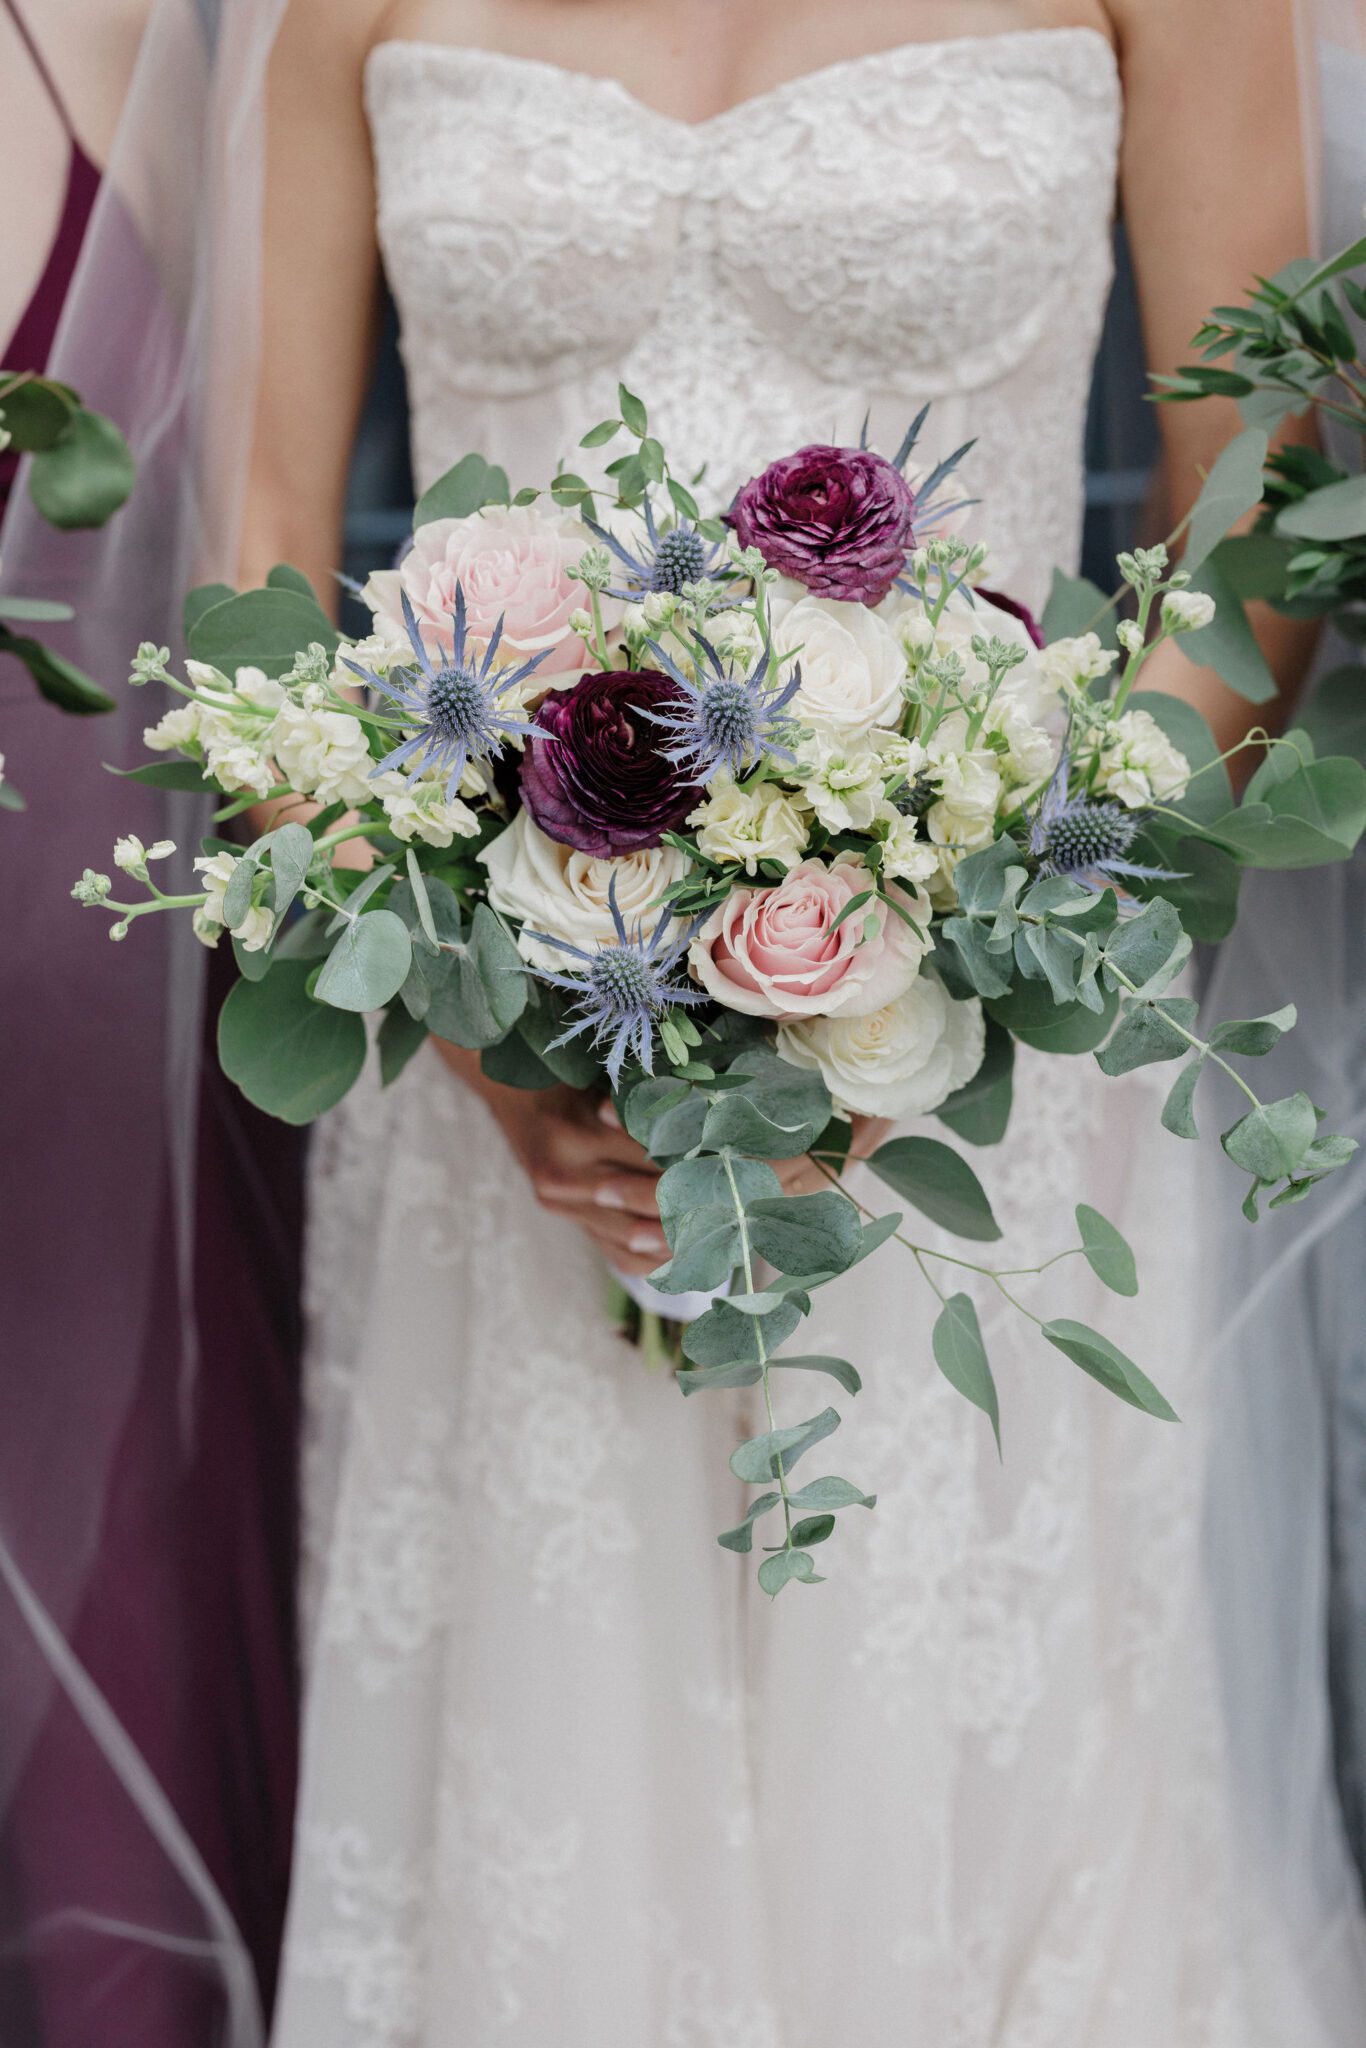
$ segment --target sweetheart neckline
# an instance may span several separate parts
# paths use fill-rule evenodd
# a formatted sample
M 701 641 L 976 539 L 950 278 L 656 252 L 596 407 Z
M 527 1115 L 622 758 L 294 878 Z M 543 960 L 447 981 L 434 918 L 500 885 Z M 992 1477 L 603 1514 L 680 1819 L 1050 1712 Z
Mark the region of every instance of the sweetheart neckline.
M 1099 28 L 1080 24 L 907 42 L 845 58 L 799 73 L 696 122 L 670 114 L 641 98 L 616 77 L 566 67 L 550 60 L 495 49 L 420 39 L 393 38 L 374 43 L 366 57 L 366 70 L 377 59 L 395 52 L 434 54 L 477 65 L 483 63 L 541 74 L 578 86 L 599 89 L 638 115 L 687 134 L 702 135 L 743 117 L 751 117 L 801 91 L 819 87 L 870 64 L 895 62 L 916 51 L 936 55 L 983 45 L 992 49 L 1065 39 L 1096 47 L 1103 52 L 1112 76 L 1118 79 L 1118 58 L 1114 46 Z

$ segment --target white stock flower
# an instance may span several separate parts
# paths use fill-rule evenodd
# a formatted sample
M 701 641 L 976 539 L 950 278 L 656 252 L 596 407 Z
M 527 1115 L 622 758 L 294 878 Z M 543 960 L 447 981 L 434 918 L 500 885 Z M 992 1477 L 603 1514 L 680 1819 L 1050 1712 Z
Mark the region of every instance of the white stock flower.
M 937 756 L 933 741 L 929 750 L 935 764 L 932 770 L 939 797 L 926 812 L 926 827 L 931 839 L 941 846 L 962 849 L 981 847 L 992 839 L 1002 783 L 995 755 L 988 749 L 949 751 Z
M 1107 676 L 1118 658 L 1116 651 L 1105 649 L 1094 631 L 1083 635 L 1056 641 L 1041 651 L 1040 664 L 1045 678 L 1061 691 L 1086 691 L 1090 683 Z
M 881 1009 L 863 1017 L 819 1016 L 777 1026 L 777 1050 L 790 1062 L 820 1072 L 836 1108 L 845 1112 L 897 1119 L 931 1113 L 978 1071 L 984 1053 L 985 1027 L 980 1003 L 974 998 L 955 1002 L 932 970 L 925 969 L 905 993 Z
M 769 862 L 788 870 L 804 856 L 809 826 L 796 800 L 773 783 L 762 782 L 745 789 L 724 775 L 711 785 L 706 801 L 688 817 L 688 824 L 696 829 L 699 850 L 710 859 L 742 865 L 748 875 L 755 875 L 760 862 Z
M 886 770 L 882 757 L 860 741 L 851 745 L 825 739 L 818 732 L 809 754 L 792 774 L 800 784 L 804 799 L 830 833 L 869 830 L 883 798 Z
M 1216 611 L 1215 599 L 1205 593 L 1185 589 L 1168 591 L 1163 598 L 1161 608 L 1162 624 L 1168 631 L 1175 634 L 1205 628 L 1213 621 Z
M 247 951 L 261 951 L 268 945 L 274 925 L 274 913 L 262 905 L 252 905 L 235 925 L 228 927 L 223 900 L 241 856 L 223 850 L 211 856 L 195 858 L 194 865 L 206 890 L 206 900 L 193 921 L 196 934 L 205 944 L 216 945 L 216 934 L 209 936 L 209 927 L 229 928 Z
M 455 837 L 477 837 L 480 828 L 477 814 L 457 797 L 452 803 L 446 800 L 444 780 L 421 777 L 410 785 L 399 771 L 389 771 L 369 781 L 368 796 L 381 802 L 395 837 L 407 844 L 416 840 L 435 847 L 449 847 Z
M 1061 741 L 1032 718 L 1025 696 L 1003 684 L 992 703 L 986 719 L 986 729 L 999 736 L 1005 744 L 999 758 L 1013 783 L 1031 785 L 1044 780 L 1050 775 L 1058 757 Z
M 894 629 L 874 612 L 858 604 L 807 596 L 792 604 L 773 604 L 773 644 L 779 656 L 794 656 L 801 673 L 800 687 L 788 707 L 790 718 L 843 745 L 867 735 L 876 726 L 895 725 L 902 701 L 902 687 L 907 675 L 906 656 Z
M 329 679 L 334 689 L 339 692 L 354 691 L 361 687 L 360 679 L 344 664 L 348 662 L 383 677 L 400 658 L 400 651 L 387 635 L 375 633 L 353 642 L 343 641 L 338 647 Z
M 1127 711 L 1109 727 L 1099 762 L 1099 789 L 1129 808 L 1137 809 L 1181 795 L 1190 777 L 1190 764 L 1184 755 L 1173 745 L 1151 714 L 1141 708 Z
M 900 814 L 892 803 L 884 802 L 878 809 L 877 822 L 886 827 L 881 873 L 887 878 L 918 884 L 927 883 L 939 873 L 941 868 L 941 851 L 922 837 L 916 817 Z
M 233 684 L 235 696 L 255 709 L 273 713 L 286 701 L 287 693 L 280 681 L 269 677 L 258 667 L 244 666 L 237 669 Z
M 265 797 L 275 785 L 276 780 L 269 761 L 255 738 L 237 725 L 229 714 L 206 708 L 201 710 L 198 729 L 198 740 L 203 749 L 207 771 L 223 790 L 230 793 L 249 793 L 259 797 Z
M 170 840 L 159 840 L 147 849 L 136 835 L 126 835 L 116 840 L 113 857 L 115 865 L 125 872 L 133 874 L 145 873 L 146 865 L 149 861 L 166 858 L 175 852 L 175 843 Z
M 548 838 L 523 809 L 508 828 L 477 855 L 489 872 L 488 901 L 502 914 L 523 921 L 527 928 L 518 936 L 519 951 L 530 966 L 564 972 L 565 955 L 529 935 L 538 931 L 590 951 L 596 945 L 617 943 L 609 900 L 609 887 L 615 877 L 618 907 L 629 932 L 639 923 L 651 931 L 662 913 L 659 898 L 686 873 L 686 858 L 673 846 L 658 846 L 613 859 L 594 857 Z
M 1146 643 L 1146 635 L 1136 620 L 1125 620 L 1120 622 L 1116 628 L 1116 635 L 1123 651 L 1131 656 L 1136 656 L 1142 652 Z
M 176 751 L 189 752 L 197 747 L 201 710 L 197 703 L 187 703 L 169 709 L 157 723 L 143 730 L 143 744 L 152 751 Z
M 291 787 L 314 797 L 325 806 L 338 801 L 350 804 L 365 802 L 373 794 L 369 771 L 373 765 L 363 727 L 353 714 L 287 702 L 279 710 L 271 733 L 275 759 Z

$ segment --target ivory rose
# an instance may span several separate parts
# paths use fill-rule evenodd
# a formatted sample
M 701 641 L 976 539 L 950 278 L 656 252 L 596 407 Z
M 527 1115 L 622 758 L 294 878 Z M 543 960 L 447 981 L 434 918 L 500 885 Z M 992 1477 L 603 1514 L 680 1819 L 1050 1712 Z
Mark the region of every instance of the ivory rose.
M 863 606 L 807 596 L 790 605 L 779 598 L 773 604 L 773 640 L 780 658 L 791 656 L 800 668 L 801 686 L 789 705 L 790 717 L 843 745 L 866 736 L 875 727 L 896 727 L 901 720 L 903 684 L 907 673 L 905 653 L 895 632 L 885 620 Z M 783 674 L 791 672 L 784 659 Z
M 518 813 L 509 827 L 477 855 L 488 871 L 488 900 L 500 913 L 525 922 L 517 946 L 530 966 L 559 973 L 565 971 L 565 955 L 531 936 L 537 931 L 590 951 L 596 945 L 617 943 L 608 892 L 615 877 L 618 908 L 629 933 L 639 924 L 652 931 L 661 913 L 660 896 L 686 872 L 686 858 L 671 846 L 657 845 L 615 858 L 596 857 L 546 836 L 525 810 Z
M 593 539 L 581 523 L 568 514 L 548 512 L 537 506 L 491 506 L 476 514 L 431 522 L 418 529 L 411 548 L 397 569 L 373 573 L 361 594 L 373 613 L 376 630 L 393 643 L 407 646 L 400 596 L 405 592 L 414 609 L 425 644 L 433 655 L 451 653 L 456 584 L 464 591 L 470 636 L 486 644 L 502 617 L 502 647 L 511 662 L 547 651 L 537 680 L 582 668 L 588 658 L 585 643 L 571 628 L 571 615 L 583 604 L 583 587 L 567 574 Z M 619 610 L 608 599 L 603 606 L 607 624 L 615 623 Z
M 900 1118 L 930 1114 L 977 1073 L 985 1050 L 985 1024 L 978 999 L 953 1000 L 932 970 L 923 972 L 906 993 L 869 1015 L 812 1018 L 778 1026 L 777 1051 L 792 1064 L 818 1070 L 829 1089 L 836 1110 L 884 1118 Z
M 803 860 L 772 888 L 737 888 L 712 914 L 689 949 L 692 973 L 716 1000 L 731 1009 L 770 1019 L 841 1013 L 855 1016 L 875 1011 L 911 987 L 931 942 L 928 932 L 929 904 L 922 892 L 897 891 L 897 900 L 915 922 L 910 923 L 875 898 L 835 926 L 847 903 L 873 886 L 873 877 L 855 856 L 841 854 L 831 866 L 818 859 Z

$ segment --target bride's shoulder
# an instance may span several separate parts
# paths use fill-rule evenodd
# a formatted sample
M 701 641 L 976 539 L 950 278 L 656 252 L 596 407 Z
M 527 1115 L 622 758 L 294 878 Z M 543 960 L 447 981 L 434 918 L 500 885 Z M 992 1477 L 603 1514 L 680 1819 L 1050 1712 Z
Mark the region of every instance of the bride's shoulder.
M 1164 53 L 1170 62 L 1217 53 L 1222 61 L 1256 64 L 1282 62 L 1287 49 L 1293 47 L 1295 0 L 1259 0 L 1255 10 L 1243 0 L 1145 0 L 1104 0 L 1104 11 L 1110 21 L 1122 56 L 1139 60 Z
M 275 64 L 280 70 L 304 64 L 332 75 L 359 70 L 372 46 L 385 37 L 387 20 L 393 12 L 392 0 L 291 0 L 285 9 L 275 49 Z

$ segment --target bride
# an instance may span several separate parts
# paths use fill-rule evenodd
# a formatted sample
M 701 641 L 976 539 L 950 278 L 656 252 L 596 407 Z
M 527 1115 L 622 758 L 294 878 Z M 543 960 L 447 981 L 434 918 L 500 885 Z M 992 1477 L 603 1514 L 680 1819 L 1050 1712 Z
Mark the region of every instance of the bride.
M 602 1262 L 643 1273 L 662 1257 L 650 1165 L 624 1134 L 562 1097 L 504 1091 L 452 1046 L 430 1046 L 390 1091 L 361 1087 L 318 1134 L 312 1192 L 307 1714 L 296 1870 L 276 2038 L 279 2048 L 808 2048 L 835 2039 L 952 2048 L 1334 2048 L 1358 2037 L 1363 1986 L 1351 1892 L 1313 1768 L 1285 1841 L 1248 1825 L 1258 1788 L 1230 1781 L 1198 1559 L 1210 1406 L 1200 1339 L 1200 1244 L 1192 1157 L 1160 1129 L 1148 1074 L 1106 1083 L 1089 1062 L 1023 1068 L 1010 1146 L 978 1159 L 1016 1264 L 1059 1250 L 1077 1192 L 1126 1230 L 1146 1281 L 1129 1333 L 1185 1420 L 1166 1430 L 1067 1373 L 1009 1322 L 987 1332 L 1005 1413 L 1006 1460 L 931 1364 L 928 1303 L 886 1258 L 821 1297 L 869 1383 L 853 1415 L 861 1473 L 890 1480 L 824 1589 L 771 1602 L 711 1535 L 743 1512 L 725 1453 L 754 1428 L 742 1393 L 695 1412 L 605 1324 Z M 997 584 L 1036 609 L 1079 547 L 1083 411 L 1108 283 L 1117 169 L 1154 364 L 1174 364 L 1203 310 L 1306 245 L 1286 0 L 961 0 L 393 0 L 292 0 L 271 69 L 262 391 L 247 504 L 245 578 L 286 557 L 324 580 L 336 553 L 349 438 L 365 382 L 379 246 L 401 314 L 420 484 L 472 447 L 525 482 L 613 409 L 619 377 L 646 398 L 661 435 L 722 499 L 779 451 L 859 432 L 889 450 L 926 399 L 938 455 L 975 435 L 966 481 L 989 504 Z M 1203 408 L 1163 414 L 1176 516 L 1231 423 Z M 1178 660 L 1167 676 L 1233 737 L 1247 709 Z M 1093 1284 L 1071 1278 L 1051 1311 L 1087 1316 Z

